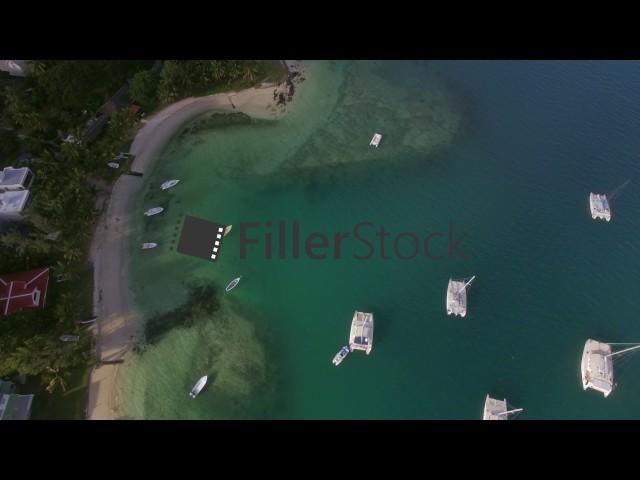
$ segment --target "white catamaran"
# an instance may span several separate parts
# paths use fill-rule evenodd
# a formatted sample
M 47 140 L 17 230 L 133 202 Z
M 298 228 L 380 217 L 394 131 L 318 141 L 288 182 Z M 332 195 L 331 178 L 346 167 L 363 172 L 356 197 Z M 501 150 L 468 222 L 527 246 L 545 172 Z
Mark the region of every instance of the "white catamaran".
M 161 188 L 162 190 L 166 190 L 171 188 L 178 184 L 181 181 L 177 179 L 171 179 L 173 180 L 164 181 L 166 182 L 162 183 Z
M 588 339 L 585 344 L 581 362 L 581 377 L 584 390 L 591 389 L 601 392 L 605 398 L 609 396 L 615 386 L 614 379 L 613 356 L 620 355 L 632 351 L 640 349 L 640 344 L 626 343 L 606 343 Z M 625 348 L 616 352 L 612 351 L 611 345 L 632 345 L 631 347 Z
M 164 208 L 162 207 L 155 207 L 148 210 L 143 214 L 146 216 L 152 216 L 160 213 L 164 211 Z
M 374 328 L 374 320 L 373 313 L 368 313 L 355 311 L 352 321 L 349 339 L 349 347 L 351 351 L 358 350 L 363 350 L 369 355 L 372 349 Z
M 206 384 L 208 378 L 205 374 L 205 376 L 201 377 L 191 390 L 189 394 L 191 398 L 196 398 L 200 393 Z
M 473 276 L 466 282 L 463 280 L 455 280 L 451 279 L 449 280 L 446 298 L 446 306 L 447 314 L 450 315 L 465 317 L 467 312 L 467 288 L 477 278 Z
M 373 136 L 371 141 L 370 142 L 370 146 L 372 146 L 376 148 L 378 148 L 382 138 L 382 135 L 378 133 L 375 133 Z
M 523 411 L 522 408 L 510 408 L 507 403 L 506 399 L 502 400 L 495 399 L 487 395 L 485 402 L 483 416 L 483 420 L 508 420 L 510 415 L 513 416 Z
M 611 220 L 611 212 L 609 202 L 606 195 L 602 194 L 598 194 L 590 193 L 590 198 L 589 196 L 591 214 L 593 219 L 602 219 L 608 222 Z

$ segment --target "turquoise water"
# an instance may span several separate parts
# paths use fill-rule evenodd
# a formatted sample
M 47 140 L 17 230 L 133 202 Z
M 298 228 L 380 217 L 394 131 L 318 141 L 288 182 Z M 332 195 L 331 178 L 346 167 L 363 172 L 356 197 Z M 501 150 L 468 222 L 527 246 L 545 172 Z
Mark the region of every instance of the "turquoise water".
M 147 346 L 127 370 L 122 386 L 128 418 L 308 418 L 479 419 L 487 392 L 526 409 L 520 418 L 640 418 L 640 355 L 630 355 L 616 364 L 618 387 L 609 398 L 581 388 L 578 365 L 586 337 L 613 342 L 640 341 L 637 313 L 639 257 L 635 234 L 639 231 L 640 183 L 636 158 L 640 149 L 640 62 L 382 62 L 313 62 L 292 113 L 277 123 L 208 115 L 193 122 L 171 142 L 147 178 L 135 212 L 140 220 L 132 236 L 132 288 L 138 308 L 150 322 L 186 301 L 188 283 L 198 281 L 222 287 L 241 274 L 241 284 L 228 295 L 221 295 L 222 310 L 190 327 L 177 327 Z M 444 259 L 351 258 L 367 251 L 361 243 L 344 241 L 341 259 L 291 259 L 291 241 L 286 244 L 287 259 L 266 258 L 261 247 L 250 246 L 246 259 L 240 258 L 240 222 L 273 222 L 251 233 L 275 232 L 280 221 L 300 221 L 301 234 L 345 232 L 366 221 L 393 233 L 413 232 L 422 239 L 434 232 L 447 233 L 451 221 L 456 235 L 466 235 L 462 243 L 466 258 L 447 258 L 446 242 L 433 239 L 435 252 Z M 212 264 L 175 253 L 173 249 L 185 213 L 235 225 L 218 263 Z M 375 336 L 372 354 L 352 353 L 338 369 L 331 365 L 332 356 L 347 342 L 351 318 L 355 309 L 375 313 Z M 469 313 L 465 319 L 446 317 L 444 306 L 447 280 L 478 275 L 469 293 Z M 633 179 L 612 204 L 614 218 L 610 224 L 592 221 L 588 212 L 588 192 L 609 192 L 629 178 Z M 186 393 L 203 373 L 214 378 L 203 395 L 192 401 Z M 383 145 L 377 151 L 366 147 L 374 130 L 384 133 Z M 144 209 L 160 204 L 168 210 L 160 217 L 142 218 Z M 158 185 L 169 177 L 183 180 L 170 192 L 160 192 Z M 140 241 L 158 241 L 160 248 L 145 253 L 137 250 Z M 404 255 L 411 249 L 405 238 L 400 248 Z

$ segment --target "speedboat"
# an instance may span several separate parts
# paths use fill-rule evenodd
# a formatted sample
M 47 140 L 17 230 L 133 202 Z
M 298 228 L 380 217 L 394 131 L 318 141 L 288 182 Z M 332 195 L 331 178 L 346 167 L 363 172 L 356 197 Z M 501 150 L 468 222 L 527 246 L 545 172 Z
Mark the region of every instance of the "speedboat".
M 370 146 L 372 146 L 376 148 L 378 148 L 379 145 L 382 138 L 382 135 L 378 133 L 375 133 L 370 142 Z
M 334 357 L 332 361 L 332 363 L 336 366 L 338 366 L 346 357 L 351 351 L 349 347 L 350 346 L 343 346 L 340 350 Z
M 162 182 L 161 188 L 162 190 L 166 190 L 173 187 L 178 184 L 180 180 L 174 179 L 166 181 L 163 184 Z
M 158 245 L 159 244 L 152 242 L 148 242 L 150 243 L 143 243 L 142 245 L 142 249 L 144 250 L 156 248 Z
M 241 277 L 237 277 L 228 284 L 225 290 L 227 292 L 231 291 L 233 289 L 237 286 L 241 279 Z
M 196 398 L 196 397 L 202 390 L 206 384 L 208 378 L 205 374 L 205 376 L 201 377 L 191 390 L 189 394 L 191 398 Z
M 162 207 L 155 207 L 148 210 L 143 214 L 146 216 L 152 216 L 160 213 L 164 211 L 164 208 Z

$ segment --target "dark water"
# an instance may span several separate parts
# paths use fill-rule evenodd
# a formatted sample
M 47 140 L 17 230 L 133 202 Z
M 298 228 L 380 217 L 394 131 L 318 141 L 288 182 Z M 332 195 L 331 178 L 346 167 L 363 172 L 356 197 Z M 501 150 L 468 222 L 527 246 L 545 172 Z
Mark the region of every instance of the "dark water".
M 223 299 L 228 322 L 222 331 L 213 321 L 192 329 L 175 329 L 133 362 L 123 386 L 131 416 L 138 418 L 480 418 L 487 392 L 525 410 L 520 419 L 640 418 L 640 354 L 621 358 L 616 364 L 617 388 L 607 400 L 595 391 L 583 392 L 579 376 L 580 355 L 586 338 L 610 342 L 640 342 L 638 311 L 640 256 L 636 234 L 640 229 L 640 178 L 637 159 L 640 152 L 640 62 L 490 62 L 316 63 L 293 113 L 277 124 L 253 123 L 188 134 L 170 144 L 139 200 L 138 212 L 163 201 L 168 207 L 165 217 L 141 220 L 133 240 L 133 288 L 139 308 L 149 317 L 171 309 L 185 300 L 187 283 L 195 278 L 222 286 L 238 275 L 244 276 L 238 288 Z M 351 231 L 357 223 L 368 221 L 393 233 L 412 232 L 423 238 L 436 231 L 446 235 L 451 221 L 456 236 L 464 233 L 464 257 L 448 258 L 445 240 L 433 240 L 435 253 L 444 259 L 352 259 L 367 250 L 361 243 L 344 241 L 341 259 L 290 259 L 292 245 L 286 244 L 287 260 L 269 259 L 253 245 L 244 260 L 239 257 L 239 222 L 269 222 L 300 221 L 302 233 Z M 178 254 L 169 247 L 185 212 L 235 226 L 219 263 L 213 266 Z M 370 356 L 354 352 L 336 369 L 330 359 L 347 340 L 351 318 L 355 309 L 375 313 L 374 347 Z M 478 276 L 469 293 L 469 313 L 465 319 L 446 317 L 444 304 L 448 278 Z M 588 192 L 609 193 L 628 179 L 633 180 L 614 200 L 612 223 L 594 222 L 588 212 Z M 186 394 L 201 373 L 218 372 L 211 388 L 194 402 Z M 163 198 L 157 187 L 165 178 L 181 178 L 181 184 Z M 365 148 L 375 130 L 386 133 L 377 152 Z M 158 252 L 138 252 L 135 244 L 160 239 Z M 206 352 L 213 346 L 224 353 L 211 356 Z M 411 249 L 401 241 L 402 254 Z

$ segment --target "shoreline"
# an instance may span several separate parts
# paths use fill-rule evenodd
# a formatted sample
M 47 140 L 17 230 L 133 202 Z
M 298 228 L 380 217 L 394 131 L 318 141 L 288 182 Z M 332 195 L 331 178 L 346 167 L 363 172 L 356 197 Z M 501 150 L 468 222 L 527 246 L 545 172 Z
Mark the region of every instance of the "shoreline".
M 117 378 L 121 364 L 127 360 L 129 352 L 139 336 L 141 327 L 138 314 L 135 310 L 128 286 L 130 216 L 137 195 L 144 181 L 141 177 L 122 174 L 113 185 L 107 204 L 97 225 L 90 249 L 90 258 L 94 268 L 94 314 L 99 318 L 91 330 L 96 335 L 95 351 L 98 362 L 91 371 L 86 418 L 94 420 L 122 418 L 118 405 Z M 281 118 L 289 112 L 289 105 L 295 97 L 293 85 L 300 86 L 294 81 L 307 71 L 301 62 L 286 60 L 287 78 L 279 84 L 264 84 L 237 92 L 231 91 L 203 97 L 189 97 L 168 106 L 148 119 L 143 120 L 144 125 L 139 129 L 129 150 L 135 157 L 130 170 L 144 174 L 152 168 L 161 151 L 178 131 L 190 120 L 208 111 L 235 112 L 245 113 L 253 118 L 276 120 Z M 289 94 L 289 100 L 283 105 L 276 102 L 277 97 Z

